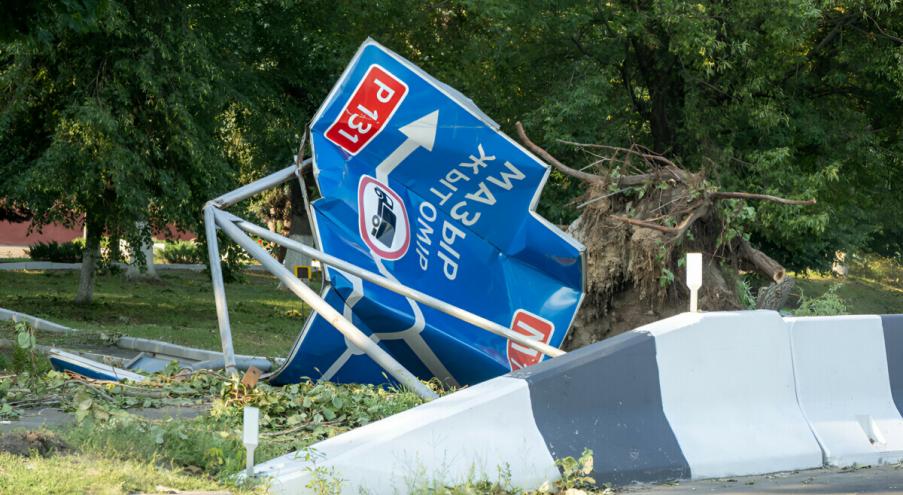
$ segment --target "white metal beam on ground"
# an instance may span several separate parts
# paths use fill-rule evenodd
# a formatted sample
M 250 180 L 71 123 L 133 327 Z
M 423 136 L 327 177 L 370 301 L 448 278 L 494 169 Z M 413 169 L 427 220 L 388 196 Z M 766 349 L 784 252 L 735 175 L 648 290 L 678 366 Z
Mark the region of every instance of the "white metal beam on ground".
M 62 333 L 67 334 L 78 333 L 78 330 L 55 323 L 47 320 L 23 313 L 2 308 L 0 308 L 0 321 L 4 321 L 23 322 L 29 324 L 34 330 Z

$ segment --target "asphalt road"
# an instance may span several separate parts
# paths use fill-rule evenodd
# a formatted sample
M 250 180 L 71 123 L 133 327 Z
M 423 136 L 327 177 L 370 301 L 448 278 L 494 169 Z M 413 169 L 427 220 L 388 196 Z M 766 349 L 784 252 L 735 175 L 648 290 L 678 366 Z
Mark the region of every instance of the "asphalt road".
M 852 468 L 845 469 L 832 468 L 757 476 L 710 480 L 691 481 L 660 485 L 635 485 L 618 491 L 627 495 L 692 495 L 713 493 L 741 495 L 756 494 L 802 494 L 825 495 L 868 494 L 903 494 L 903 464 L 870 467 Z

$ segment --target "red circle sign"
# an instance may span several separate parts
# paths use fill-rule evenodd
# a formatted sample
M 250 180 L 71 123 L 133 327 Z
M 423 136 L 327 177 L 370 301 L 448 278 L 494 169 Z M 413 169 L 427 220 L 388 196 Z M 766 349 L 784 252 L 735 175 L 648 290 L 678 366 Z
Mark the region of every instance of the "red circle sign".
M 387 186 L 372 177 L 364 175 L 360 179 L 358 191 L 359 228 L 361 237 L 369 248 L 380 258 L 388 260 L 397 260 L 405 255 L 410 244 L 410 226 L 405 206 L 400 196 Z

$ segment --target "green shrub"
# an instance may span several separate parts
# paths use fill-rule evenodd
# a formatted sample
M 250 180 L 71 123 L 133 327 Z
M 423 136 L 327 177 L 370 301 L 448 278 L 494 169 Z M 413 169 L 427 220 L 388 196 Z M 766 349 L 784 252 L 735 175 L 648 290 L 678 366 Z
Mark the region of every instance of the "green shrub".
M 14 328 L 16 333 L 15 346 L 12 353 L 12 370 L 18 373 L 25 372 L 33 376 L 39 375 L 48 372 L 51 368 L 49 360 L 43 355 L 38 353 L 36 349 L 37 343 L 34 328 L 23 322 L 16 322 Z
M 814 298 L 809 298 L 804 295 L 801 298 L 801 302 L 800 307 L 793 312 L 794 316 L 831 316 L 849 314 L 845 302 L 837 293 L 842 284 L 833 284 L 825 293 L 818 297 Z
M 54 241 L 48 243 L 38 242 L 29 247 L 29 255 L 32 260 L 37 261 L 42 261 L 68 263 L 74 263 L 81 262 L 86 242 L 82 239 L 77 239 L 66 243 L 60 244 Z
M 736 293 L 742 307 L 748 310 L 753 310 L 757 309 L 757 302 L 752 293 L 752 288 L 750 282 L 745 276 L 737 277 L 736 284 Z
M 202 251 L 201 246 L 193 241 L 177 241 L 169 242 L 165 243 L 164 247 L 159 253 L 160 256 L 166 263 L 195 264 L 203 263 L 205 259 L 204 253 Z

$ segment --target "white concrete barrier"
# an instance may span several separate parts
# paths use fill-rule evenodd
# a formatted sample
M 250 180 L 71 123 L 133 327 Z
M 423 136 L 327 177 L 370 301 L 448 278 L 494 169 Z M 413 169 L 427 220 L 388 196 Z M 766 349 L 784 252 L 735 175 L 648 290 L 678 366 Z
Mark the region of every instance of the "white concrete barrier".
M 547 480 L 557 479 L 559 474 L 533 419 L 527 383 L 523 380 L 500 377 L 466 389 L 316 444 L 312 451 L 289 454 L 256 466 L 254 472 L 272 477 L 271 493 L 282 494 L 315 493 L 309 487 L 317 483 L 341 483 L 342 494 L 375 493 L 407 493 L 421 488 L 481 480 L 499 480 L 503 474 L 500 469 L 506 470 L 514 485 L 523 488 L 535 488 Z
M 800 405 L 823 449 L 826 463 L 837 466 L 864 464 L 895 463 L 903 460 L 903 420 L 895 404 L 890 384 L 885 336 L 881 316 L 837 316 L 837 317 L 787 318 L 792 343 L 797 390 Z M 897 359 L 903 359 L 903 355 L 896 354 Z
M 766 473 L 819 467 L 822 463 L 821 451 L 798 407 L 794 387 L 792 361 L 785 324 L 777 313 L 769 311 L 754 312 L 686 313 L 642 327 L 636 331 L 647 331 L 655 338 L 664 412 L 686 459 L 693 479 Z
M 487 382 L 314 445 L 315 453 L 290 454 L 263 464 L 258 469 L 273 478 L 274 493 L 312 493 L 307 484 L 341 479 L 343 492 L 408 493 L 436 484 L 499 478 L 499 468 L 508 469 L 512 485 L 533 490 L 559 476 L 553 459 L 579 455 L 586 447 L 594 451 L 593 477 L 600 483 L 626 484 L 631 482 L 735 476 L 814 468 L 824 465 L 870 464 L 903 461 L 903 382 L 903 316 L 873 316 L 783 319 L 773 311 L 714 313 L 687 313 L 663 320 Z

